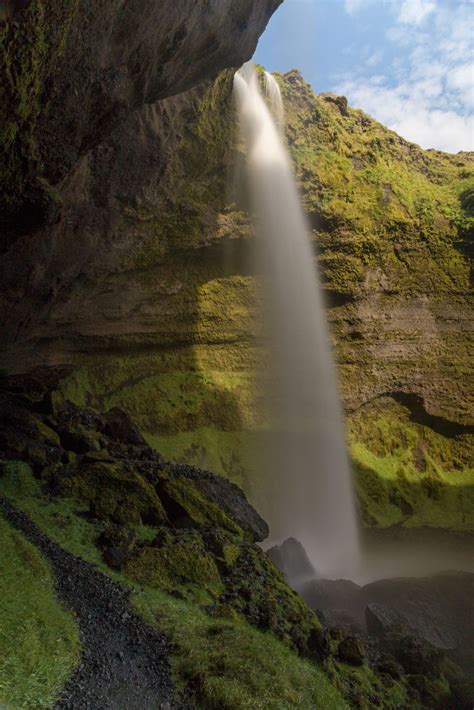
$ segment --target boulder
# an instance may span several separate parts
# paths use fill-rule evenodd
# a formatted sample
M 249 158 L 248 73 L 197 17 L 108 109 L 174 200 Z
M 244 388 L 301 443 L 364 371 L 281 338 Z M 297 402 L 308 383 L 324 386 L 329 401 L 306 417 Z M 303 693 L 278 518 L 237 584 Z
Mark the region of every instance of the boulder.
M 316 571 L 311 563 L 303 546 L 299 541 L 294 538 L 289 538 L 280 545 L 274 546 L 267 551 L 268 555 L 284 575 L 286 579 L 290 584 L 294 585 L 315 577 Z
M 328 580 L 314 579 L 300 586 L 299 592 L 312 609 L 321 610 L 328 619 L 332 619 L 335 613 L 339 616 L 343 615 L 347 620 L 351 619 L 353 624 L 365 626 L 364 613 L 364 603 L 361 597 L 361 587 L 352 581 L 343 579 L 337 580 Z
M 125 412 L 116 407 L 109 410 L 105 416 L 105 423 L 103 428 L 103 432 L 114 441 L 123 444 L 135 446 L 147 446 L 146 442 L 140 432 L 137 426 Z
M 356 666 L 363 665 L 366 656 L 364 647 L 362 641 L 358 638 L 354 636 L 347 636 L 341 640 L 338 646 L 337 654 L 339 659 L 343 662 Z
M 382 636 L 393 628 L 402 627 L 406 624 L 404 617 L 394 609 L 375 602 L 367 605 L 365 612 L 365 617 L 367 626 L 367 630 L 369 634 L 377 636 Z
M 135 546 L 135 533 L 133 529 L 121 527 L 117 525 L 109 524 L 97 540 L 97 544 L 103 551 L 103 559 L 110 568 L 121 571 L 132 554 Z
M 396 625 L 407 627 L 414 636 L 429 643 L 433 646 L 444 650 L 457 648 L 472 638 L 474 613 L 474 574 L 465 572 L 447 572 L 421 578 L 403 578 L 378 581 L 365 586 L 360 594 L 369 608 L 365 618 L 370 626 L 369 631 L 379 633 Z
M 443 652 L 435 648 L 425 641 L 418 639 L 403 632 L 390 632 L 384 636 L 384 648 L 403 668 L 405 673 L 434 676 L 439 675 L 442 671 L 442 665 L 444 658 Z
M 174 478 L 182 478 L 191 480 L 197 490 L 220 509 L 229 516 L 250 536 L 253 541 L 262 542 L 269 534 L 268 525 L 248 501 L 243 491 L 236 485 L 221 477 L 188 465 L 176 465 L 174 469 Z

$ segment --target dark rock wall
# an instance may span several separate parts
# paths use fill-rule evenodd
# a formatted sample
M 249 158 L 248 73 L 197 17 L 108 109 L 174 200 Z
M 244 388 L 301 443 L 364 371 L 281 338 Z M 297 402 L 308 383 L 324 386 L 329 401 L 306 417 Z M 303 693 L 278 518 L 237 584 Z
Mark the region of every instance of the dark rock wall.
M 113 127 L 139 107 L 185 91 L 229 66 L 239 66 L 252 56 L 256 43 L 270 16 L 283 0 L 205 0 L 199 1 L 115 0 L 105 3 L 93 0 L 87 3 L 63 1 L 52 3 L 34 0 L 11 5 L 0 20 L 0 61 L 2 69 L 1 121 L 2 165 L 0 173 L 1 189 L 5 196 L 0 217 L 10 240 L 20 231 L 27 231 L 45 221 L 54 207 L 55 189 L 84 155 L 108 136 Z

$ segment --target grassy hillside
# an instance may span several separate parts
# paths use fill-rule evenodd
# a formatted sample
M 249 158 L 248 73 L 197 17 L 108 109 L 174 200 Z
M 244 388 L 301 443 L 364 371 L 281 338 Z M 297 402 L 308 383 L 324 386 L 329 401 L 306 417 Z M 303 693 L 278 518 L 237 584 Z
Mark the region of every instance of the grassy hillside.
M 48 565 L 39 552 L 17 531 L 10 527 L 0 514 L 0 706 L 13 710 L 46 708 L 50 707 L 73 671 L 79 659 L 79 638 L 77 626 L 71 614 L 63 609 L 55 597 L 52 575 Z

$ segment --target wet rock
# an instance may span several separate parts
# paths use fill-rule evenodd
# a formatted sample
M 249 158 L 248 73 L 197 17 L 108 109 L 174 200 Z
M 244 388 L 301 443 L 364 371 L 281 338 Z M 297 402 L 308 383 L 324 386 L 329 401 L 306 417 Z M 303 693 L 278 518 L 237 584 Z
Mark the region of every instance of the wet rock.
M 440 687 L 440 683 L 435 683 L 424 675 L 420 674 L 410 674 L 407 679 L 413 698 L 418 697 L 423 707 L 431 708 L 429 710 L 446 710 L 447 705 L 449 698 L 448 694 L 444 688 Z
M 147 445 L 137 426 L 128 415 L 122 410 L 118 408 L 113 408 L 104 415 L 105 423 L 103 428 L 103 432 L 114 441 L 124 444 L 143 446 Z
M 435 648 L 428 643 L 412 636 L 407 635 L 402 632 L 391 632 L 384 637 L 384 646 L 407 673 L 436 676 L 441 673 L 444 656 L 443 652 Z
M 466 642 L 472 636 L 474 613 L 474 574 L 462 572 L 449 572 L 422 578 L 404 578 L 378 581 L 365 586 L 361 592 L 369 607 L 367 621 L 370 625 L 375 634 L 394 625 L 400 625 L 410 629 L 411 634 L 439 649 L 454 649 Z
M 378 662 L 376 666 L 378 672 L 382 674 L 390 677 L 393 679 L 398 680 L 402 677 L 403 673 L 403 668 L 391 657 L 386 656 L 381 658 Z
M 369 604 L 366 609 L 365 614 L 368 633 L 377 636 L 381 636 L 396 627 L 404 627 L 405 618 L 395 610 L 380 604 L 374 602 Z
M 134 531 L 117 525 L 108 525 L 100 536 L 97 542 L 98 546 L 103 549 L 103 559 L 110 568 L 121 571 L 134 551 L 136 535 Z
M 328 619 L 334 615 L 344 615 L 348 622 L 360 625 L 365 625 L 364 618 L 364 602 L 361 596 L 361 587 L 355 583 L 349 580 L 325 580 L 317 579 L 307 582 L 299 587 L 299 591 L 301 595 L 313 609 L 320 609 Z
M 60 437 L 63 448 L 78 454 L 84 454 L 91 451 L 100 451 L 100 436 L 97 431 L 93 433 L 89 432 L 84 433 L 66 430 L 62 430 L 60 433 Z
M 268 555 L 284 575 L 286 579 L 289 583 L 297 584 L 302 581 L 316 576 L 316 571 L 311 563 L 303 546 L 299 541 L 294 538 L 289 538 L 281 544 L 273 547 L 266 551 Z

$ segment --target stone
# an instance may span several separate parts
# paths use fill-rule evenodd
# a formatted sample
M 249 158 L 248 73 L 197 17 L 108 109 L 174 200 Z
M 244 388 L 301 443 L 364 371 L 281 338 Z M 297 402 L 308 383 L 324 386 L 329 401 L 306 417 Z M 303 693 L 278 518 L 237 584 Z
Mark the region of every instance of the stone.
M 366 655 L 362 641 L 358 638 L 354 636 L 347 636 L 340 641 L 337 652 L 338 658 L 343 662 L 356 666 L 363 665 Z
M 390 632 L 385 635 L 383 647 L 388 651 L 403 668 L 406 673 L 435 676 L 440 674 L 444 657 L 444 653 L 438 649 L 433 648 L 429 643 L 408 635 L 402 632 Z
M 207 499 L 214 503 L 227 514 L 245 531 L 249 534 L 254 541 L 259 542 L 263 541 L 269 534 L 269 529 L 267 524 L 255 509 L 249 503 L 245 494 L 238 486 L 223 478 L 194 467 L 184 466 L 179 466 L 175 469 L 184 477 L 188 477 Z
M 105 424 L 102 432 L 118 443 L 140 446 L 146 446 L 146 443 L 137 426 L 132 420 L 129 415 L 119 408 L 116 407 L 109 410 L 105 416 Z
M 376 634 L 385 633 L 394 626 L 400 626 L 410 630 L 410 634 L 428 643 L 434 647 L 445 650 L 457 648 L 468 642 L 472 634 L 472 620 L 474 616 L 474 574 L 466 572 L 447 572 L 420 578 L 402 578 L 381 580 L 365 586 L 362 591 L 362 599 L 367 602 L 366 619 L 369 631 Z
M 311 563 L 303 546 L 299 541 L 294 538 L 289 538 L 282 543 L 267 550 L 268 555 L 284 575 L 287 581 L 294 586 L 300 583 L 316 576 L 316 571 Z
M 299 586 L 299 593 L 307 602 L 311 608 L 320 610 L 330 619 L 336 612 L 339 617 L 342 613 L 348 622 L 351 618 L 354 624 L 364 624 L 364 602 L 361 596 L 361 587 L 352 581 L 343 579 L 337 580 L 314 579 Z
M 391 628 L 404 626 L 405 621 L 404 617 L 395 610 L 376 602 L 368 604 L 365 611 L 366 624 L 368 633 L 377 636 L 381 636 L 388 632 Z
M 128 529 L 121 526 L 108 524 L 105 529 L 97 540 L 97 544 L 103 551 L 103 559 L 111 568 L 119 571 L 122 570 L 133 553 L 135 545 L 135 533 L 132 529 Z

